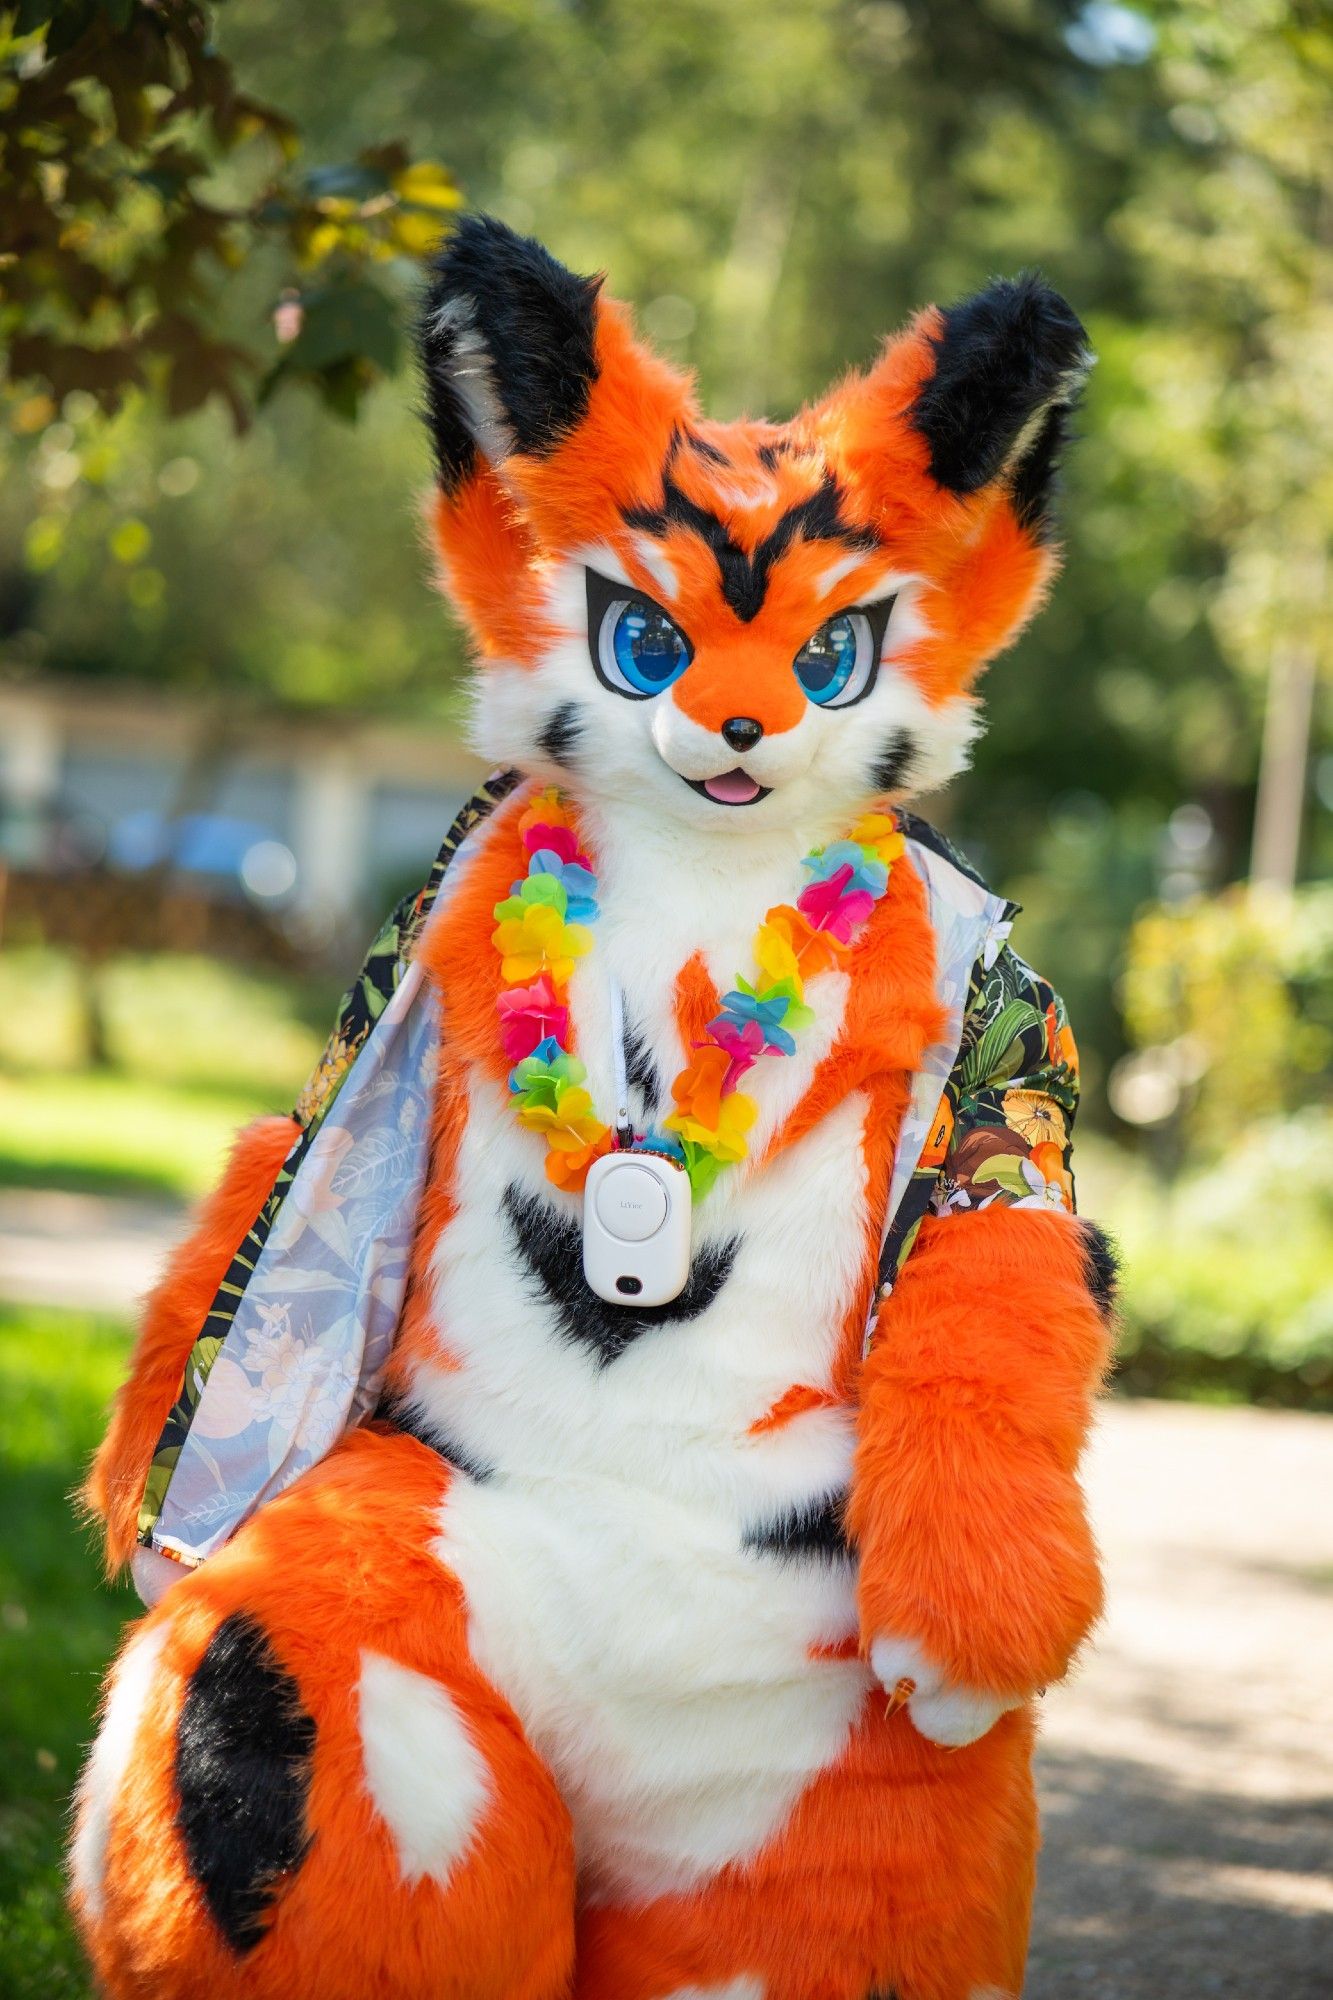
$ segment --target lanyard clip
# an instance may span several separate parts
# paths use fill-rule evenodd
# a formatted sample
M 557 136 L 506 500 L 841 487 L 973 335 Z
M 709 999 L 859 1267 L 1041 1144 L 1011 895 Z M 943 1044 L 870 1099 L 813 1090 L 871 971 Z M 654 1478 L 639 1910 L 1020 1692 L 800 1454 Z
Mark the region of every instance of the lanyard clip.
M 623 991 L 613 978 L 608 978 L 616 1103 L 614 1133 L 617 1150 L 631 1150 L 636 1136 L 630 1115 L 628 1078 L 625 1045 L 625 1015 Z

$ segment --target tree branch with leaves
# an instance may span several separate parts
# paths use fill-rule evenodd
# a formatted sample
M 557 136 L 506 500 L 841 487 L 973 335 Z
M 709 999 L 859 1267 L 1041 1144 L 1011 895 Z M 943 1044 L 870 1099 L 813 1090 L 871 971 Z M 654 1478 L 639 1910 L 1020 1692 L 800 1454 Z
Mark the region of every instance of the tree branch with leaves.
M 436 248 L 462 198 L 448 170 L 391 141 L 333 166 L 307 167 L 294 120 L 245 93 L 212 38 L 216 8 L 191 0 L 23 0 L 0 8 L 0 325 L 10 392 L 55 408 L 70 391 L 85 391 L 109 414 L 135 389 L 159 396 L 169 415 L 182 415 L 216 396 L 244 429 L 256 404 L 285 382 L 307 382 L 338 412 L 353 417 L 366 390 L 397 366 L 401 278 Z M 247 327 L 220 305 L 221 282 L 252 266 L 271 276 Z

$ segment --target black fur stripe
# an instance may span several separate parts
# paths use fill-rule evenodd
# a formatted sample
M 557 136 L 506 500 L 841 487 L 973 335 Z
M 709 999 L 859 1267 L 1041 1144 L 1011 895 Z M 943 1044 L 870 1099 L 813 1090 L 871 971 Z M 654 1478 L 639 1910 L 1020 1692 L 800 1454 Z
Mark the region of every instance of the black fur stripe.
M 658 1307 L 628 1308 L 599 1299 L 583 1276 L 581 1226 L 576 1219 L 560 1213 L 539 1197 L 528 1195 L 511 1185 L 504 1196 L 504 1206 L 516 1243 L 535 1288 L 554 1306 L 561 1334 L 569 1343 L 589 1347 L 603 1366 L 615 1361 L 636 1339 L 653 1328 L 695 1318 L 713 1302 L 730 1273 L 739 1246 L 736 1238 L 697 1252 L 685 1290 L 673 1301 Z
M 444 1433 L 408 1398 L 384 1392 L 375 1413 L 376 1418 L 427 1447 L 450 1466 L 478 1483 L 483 1483 L 494 1476 L 494 1468 L 466 1451 Z
M 909 783 L 913 766 L 916 760 L 917 745 L 912 733 L 905 729 L 896 729 L 890 734 L 873 761 L 870 772 L 871 782 L 877 793 L 886 795 L 898 792 Z
M 872 552 L 880 543 L 872 531 L 849 524 L 841 514 L 842 495 L 836 481 L 827 473 L 817 491 L 790 507 L 751 555 L 734 542 L 725 524 L 706 508 L 688 498 L 670 476 L 671 454 L 663 476 L 663 498 L 658 508 L 633 508 L 624 516 L 629 525 L 660 537 L 672 526 L 684 527 L 705 542 L 717 560 L 724 597 L 742 623 L 752 621 L 762 609 L 772 568 L 797 539 L 833 542 L 852 550 Z
M 729 466 L 730 462 L 725 451 L 713 442 L 693 433 L 686 433 L 685 442 L 696 455 L 714 466 L 723 467 Z
M 642 1122 L 651 1122 L 657 1114 L 662 1098 L 662 1086 L 659 1070 L 649 1047 L 636 1028 L 627 1024 L 624 1043 L 627 1080 L 639 1096 L 642 1107 Z
M 570 766 L 583 734 L 582 710 L 576 701 L 561 702 L 550 714 L 537 735 L 537 746 L 552 762 L 565 766 Z
M 852 1554 L 844 1519 L 847 1495 L 842 1492 L 804 1502 L 766 1523 L 747 1529 L 743 1546 L 754 1551 L 775 1555 L 782 1559 L 809 1557 L 829 1561 L 849 1560 Z
M 190 1865 L 214 1920 L 233 1952 L 244 1955 L 262 1939 L 271 1905 L 285 1876 L 300 1864 L 310 1843 L 305 1810 L 317 1727 L 300 1702 L 296 1684 L 280 1665 L 262 1628 L 244 1613 L 234 1613 L 219 1626 L 187 1686 L 177 1731 L 175 1766 L 179 1826 Z
M 1083 1218 L 1080 1225 L 1084 1241 L 1084 1264 L 1087 1287 L 1103 1317 L 1110 1320 L 1116 1312 L 1119 1284 L 1120 1259 L 1114 1243 L 1099 1226 Z

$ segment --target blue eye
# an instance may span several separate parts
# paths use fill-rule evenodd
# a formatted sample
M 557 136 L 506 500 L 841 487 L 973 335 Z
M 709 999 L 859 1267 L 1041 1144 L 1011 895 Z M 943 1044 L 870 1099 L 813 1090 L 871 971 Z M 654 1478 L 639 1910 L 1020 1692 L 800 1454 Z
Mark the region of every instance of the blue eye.
M 672 684 L 690 663 L 691 651 L 683 633 L 660 608 L 641 597 L 611 601 L 602 618 L 596 657 L 602 676 L 614 689 L 637 698 L 649 698 Z
M 800 685 L 811 701 L 822 707 L 846 707 L 869 691 L 878 662 L 869 619 L 863 612 L 849 611 L 828 620 L 800 649 L 793 664 Z

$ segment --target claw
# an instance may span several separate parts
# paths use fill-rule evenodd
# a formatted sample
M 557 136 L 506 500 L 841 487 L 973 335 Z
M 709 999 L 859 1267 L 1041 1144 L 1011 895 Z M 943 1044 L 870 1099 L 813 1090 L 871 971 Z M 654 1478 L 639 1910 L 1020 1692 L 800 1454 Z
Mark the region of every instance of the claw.
M 912 1677 L 903 1676 L 898 1679 L 893 1688 L 886 1696 L 886 1715 L 892 1715 L 904 1706 L 916 1690 L 916 1682 Z

